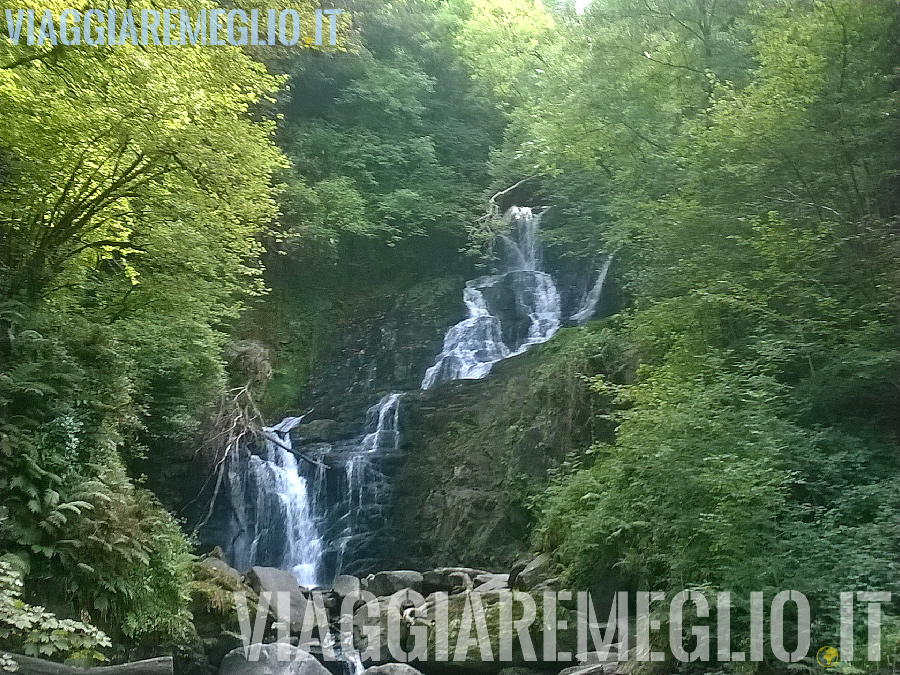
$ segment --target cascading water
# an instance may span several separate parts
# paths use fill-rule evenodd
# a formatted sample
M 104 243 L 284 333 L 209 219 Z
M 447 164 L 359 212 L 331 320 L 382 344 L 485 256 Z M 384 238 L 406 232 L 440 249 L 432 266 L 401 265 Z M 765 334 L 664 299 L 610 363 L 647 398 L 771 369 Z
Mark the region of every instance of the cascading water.
M 366 428 L 373 430 L 364 436 L 360 446 L 361 451 L 370 453 L 387 446 L 396 451 L 399 447 L 400 437 L 399 426 L 400 400 L 404 394 L 400 393 L 389 393 L 367 411 Z
M 340 571 L 342 554 L 350 541 L 379 523 L 380 513 L 379 497 L 383 478 L 374 461 L 382 453 L 399 450 L 400 438 L 399 426 L 401 393 L 389 393 L 367 411 L 363 435 L 338 444 L 318 444 L 303 456 L 307 460 L 301 467 L 295 455 L 290 432 L 303 421 L 303 417 L 289 417 L 264 430 L 265 442 L 264 454 L 257 455 L 245 449 L 230 461 L 231 514 L 230 537 L 226 547 L 229 559 L 236 568 L 244 570 L 256 565 L 271 566 L 292 571 L 299 583 L 310 586 L 327 582 Z M 326 460 L 339 457 L 344 469 L 343 479 L 328 481 Z M 327 551 L 337 552 L 337 562 L 328 569 L 324 569 L 323 560 Z
M 542 249 L 539 234 L 540 216 L 527 207 L 512 207 L 505 216 L 512 223 L 512 232 L 500 237 L 502 247 L 501 266 L 504 271 L 500 274 L 485 276 L 467 282 L 463 293 L 468 317 L 446 332 L 442 351 L 434 365 L 427 370 L 421 386 L 426 390 L 442 381 L 461 379 L 480 379 L 486 376 L 497 361 L 522 353 L 531 346 L 548 341 L 560 328 L 562 315 L 560 296 L 552 277 L 540 269 L 542 262 Z
M 384 479 L 374 460 L 381 451 L 396 452 L 400 446 L 400 404 L 403 393 L 388 393 L 368 410 L 366 416 L 366 433 L 349 454 L 345 462 L 346 496 L 340 505 L 343 511 L 338 518 L 343 527 L 336 539 L 339 554 L 336 566 L 336 574 L 340 571 L 347 548 L 354 539 L 377 527 L 382 516 L 379 498 Z
M 232 450 L 228 473 L 231 501 L 229 535 L 225 546 L 230 562 L 242 571 L 259 564 L 291 570 L 302 585 L 327 583 L 351 562 L 364 570 L 379 554 L 377 533 L 386 526 L 384 507 L 389 501 L 389 484 L 384 473 L 400 451 L 401 392 L 388 393 L 368 409 L 359 435 L 331 442 L 304 437 L 301 417 L 289 417 L 265 430 L 265 443 L 258 454 L 247 447 Z M 495 363 L 550 339 L 562 326 L 562 302 L 553 277 L 542 269 L 542 248 L 539 234 L 541 215 L 525 207 L 512 207 L 506 214 L 512 228 L 499 239 L 501 256 L 499 273 L 467 281 L 463 293 L 468 317 L 447 330 L 440 355 L 426 373 L 420 387 L 425 390 L 444 380 L 485 378 Z M 613 256 L 600 269 L 598 279 L 570 320 L 579 323 L 588 320 L 596 310 Z
M 601 297 L 604 284 L 615 254 L 611 254 L 607 259 L 598 273 L 598 277 L 594 285 L 588 293 L 580 308 L 575 313 L 570 316 L 570 320 L 580 325 L 591 319 L 595 312 L 599 301 Z
M 264 456 L 247 452 L 246 457 L 232 456 L 229 468 L 232 512 L 231 537 L 228 546 L 230 557 L 236 568 L 244 570 L 258 564 L 269 565 L 292 571 L 300 584 L 313 585 L 318 582 L 318 564 L 322 553 L 323 543 L 317 531 L 308 481 L 300 475 L 297 459 L 292 451 L 290 430 L 302 421 L 303 417 L 288 417 L 272 427 L 264 428 L 265 441 Z

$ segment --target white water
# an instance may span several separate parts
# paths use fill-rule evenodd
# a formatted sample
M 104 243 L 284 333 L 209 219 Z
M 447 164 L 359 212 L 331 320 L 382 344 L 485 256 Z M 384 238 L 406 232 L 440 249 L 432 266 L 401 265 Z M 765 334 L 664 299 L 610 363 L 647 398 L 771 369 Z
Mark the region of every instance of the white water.
M 594 285 L 589 292 L 579 310 L 570 316 L 570 320 L 575 322 L 580 325 L 591 319 L 595 312 L 602 293 L 603 287 L 611 265 L 614 255 L 610 255 L 598 273 L 598 277 Z
M 291 571 L 301 585 L 313 585 L 318 582 L 317 569 L 324 545 L 316 530 L 307 482 L 299 473 L 297 459 L 291 451 L 290 430 L 302 421 L 303 417 L 288 417 L 277 424 L 263 429 L 265 437 L 265 456 L 250 454 L 246 464 L 232 460 L 229 469 L 235 535 L 230 546 L 234 565 L 243 571 L 261 562 Z
M 326 465 L 320 462 L 314 469 L 301 471 L 291 445 L 290 431 L 304 420 L 300 417 L 289 417 L 265 430 L 265 453 L 239 456 L 236 449 L 229 465 L 228 475 L 231 491 L 231 537 L 226 546 L 232 564 L 242 571 L 259 564 L 291 570 L 302 585 L 313 585 L 330 581 L 322 577 L 335 571 L 339 574 L 344 550 L 357 550 L 353 543 L 377 530 L 382 516 L 379 505 L 384 478 L 377 462 L 380 452 L 396 452 L 400 447 L 400 406 L 403 394 L 392 391 L 367 410 L 363 434 L 354 440 L 315 444 L 318 458 L 334 453 L 344 459 L 344 481 L 338 481 L 341 494 L 328 496 L 336 481 L 326 479 Z M 421 386 L 424 390 L 446 380 L 484 378 L 496 362 L 523 352 L 533 345 L 548 341 L 562 324 L 561 301 L 553 277 L 542 269 L 542 250 L 539 233 L 541 216 L 529 208 L 513 207 L 506 214 L 511 226 L 510 233 L 501 237 L 501 273 L 469 280 L 462 293 L 468 316 L 446 331 L 442 350 L 434 365 L 427 370 Z M 611 255 L 599 272 L 597 281 L 571 320 L 583 323 L 595 313 L 612 259 Z M 338 552 L 336 565 L 322 563 L 326 551 Z M 340 528 L 325 537 L 330 525 Z M 511 323 L 504 328 L 500 317 Z
M 394 450 L 398 450 L 400 441 L 399 426 L 399 416 L 401 393 L 389 393 L 367 411 L 366 428 L 372 430 L 363 439 L 360 445 L 360 450 L 364 452 L 373 452 L 386 446 L 390 446 Z
M 325 463 L 319 463 L 305 478 L 292 451 L 291 430 L 303 421 L 303 417 L 288 417 L 273 426 L 264 428 L 265 450 L 263 455 L 249 454 L 248 458 L 233 457 L 229 467 L 232 512 L 231 539 L 227 546 L 232 565 L 243 571 L 256 565 L 273 566 L 292 571 L 300 584 L 310 586 L 325 582 L 320 564 L 328 543 L 319 532 L 328 503 Z M 371 461 L 379 451 L 397 451 L 400 443 L 399 415 L 402 393 L 389 393 L 367 411 L 363 435 L 353 442 L 345 464 L 346 493 L 339 496 L 343 511 L 339 548 L 364 527 L 376 506 L 381 476 Z
M 367 411 L 366 434 L 359 443 L 358 448 L 348 459 L 345 466 L 347 485 L 346 512 L 345 516 L 346 524 L 341 536 L 348 538 L 358 533 L 370 509 L 374 508 L 377 502 L 380 476 L 372 464 L 372 455 L 383 450 L 398 450 L 400 441 L 399 416 L 402 393 L 389 393 Z
M 541 269 L 542 253 L 539 231 L 541 216 L 527 207 L 512 207 L 505 217 L 511 221 L 511 232 L 500 237 L 503 250 L 501 258 L 503 273 L 478 278 L 467 282 L 463 296 L 467 311 L 467 318 L 450 328 L 445 335 L 442 351 L 435 363 L 426 371 L 421 387 L 427 389 L 442 381 L 461 379 L 480 379 L 486 376 L 497 361 L 522 353 L 532 345 L 546 342 L 557 332 L 561 324 L 561 310 L 560 297 L 552 277 Z M 509 293 L 514 301 L 514 317 L 529 322 L 524 337 L 511 345 L 504 342 L 502 320 L 489 308 L 485 295 L 487 288 Z

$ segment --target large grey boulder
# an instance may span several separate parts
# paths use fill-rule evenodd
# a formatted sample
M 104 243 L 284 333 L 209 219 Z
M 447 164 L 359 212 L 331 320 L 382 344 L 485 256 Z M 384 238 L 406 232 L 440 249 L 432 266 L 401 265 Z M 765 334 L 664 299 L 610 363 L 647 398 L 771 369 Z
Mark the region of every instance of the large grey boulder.
M 619 655 L 620 643 L 613 643 L 606 653 L 592 651 L 575 655 L 579 664 L 562 670 L 558 675 L 626 675 L 632 673 L 636 664 L 633 652 L 628 653 L 627 659 L 619 661 Z
M 260 646 L 259 656 L 257 660 L 249 661 L 243 647 L 233 650 L 225 657 L 219 671 L 219 675 L 329 675 L 329 671 L 308 652 L 288 644 L 271 643 Z
M 616 672 L 616 664 L 608 664 L 596 664 L 572 666 L 561 670 L 557 675 L 608 675 Z
M 306 610 L 307 598 L 294 577 L 290 572 L 273 568 L 256 566 L 252 568 L 246 575 L 246 583 L 258 594 L 268 592 L 272 593 L 270 604 L 270 611 L 280 621 L 288 621 L 292 631 L 301 629 Z M 278 593 L 289 593 L 289 613 L 285 616 L 279 615 Z
M 543 553 L 532 560 L 521 569 L 517 574 L 510 573 L 510 582 L 513 588 L 519 590 L 530 590 L 542 583 L 550 579 L 553 571 L 552 560 L 548 554 Z
M 369 667 L 364 671 L 363 675 L 423 675 L 420 671 L 409 665 L 404 663 L 389 663 L 381 665 Z
M 367 588 L 372 593 L 377 596 L 388 596 L 402 590 L 409 589 L 421 593 L 423 586 L 423 575 L 419 572 L 408 570 L 396 570 L 392 571 L 385 571 L 376 573 L 372 579 L 368 581 Z
M 384 656 L 389 655 L 388 634 L 387 627 L 389 622 L 393 622 L 397 625 L 403 625 L 403 616 L 399 608 L 395 605 L 388 605 L 380 606 L 378 612 L 370 613 L 369 605 L 363 605 L 356 610 L 353 617 L 354 645 L 362 652 L 371 650 Z M 377 642 L 370 644 L 370 636 L 365 629 L 366 626 L 379 628 L 374 635 Z
M 484 570 L 462 567 L 443 567 L 425 572 L 423 576 L 423 593 L 429 595 L 435 592 L 444 592 L 450 594 L 462 592 L 473 587 L 473 580 L 480 575 L 487 574 Z
M 361 589 L 361 581 L 358 577 L 349 575 L 340 575 L 335 578 L 332 587 L 334 592 L 341 598 L 360 593 Z
M 223 560 L 216 557 L 209 557 L 200 561 L 200 564 L 206 567 L 223 573 L 237 580 L 241 580 L 241 574 L 234 568 L 229 565 Z
M 493 574 L 489 573 L 487 574 L 481 574 L 475 577 L 475 591 L 482 593 L 488 593 L 508 589 L 509 574 Z

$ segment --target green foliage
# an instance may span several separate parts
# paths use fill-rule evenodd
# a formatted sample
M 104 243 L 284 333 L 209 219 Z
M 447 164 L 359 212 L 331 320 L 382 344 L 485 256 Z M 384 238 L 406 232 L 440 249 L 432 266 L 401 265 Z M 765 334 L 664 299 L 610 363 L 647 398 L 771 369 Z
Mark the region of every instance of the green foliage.
M 41 607 L 27 604 L 22 599 L 22 583 L 20 573 L 7 560 L 0 560 L 0 644 L 10 651 L 36 657 L 46 657 L 60 654 L 77 657 L 87 657 L 101 661 L 106 659 L 98 649 L 111 647 L 111 643 L 108 637 L 94 626 L 70 619 L 61 619 Z M 0 653 L 0 671 L 17 671 L 17 664 L 6 654 Z
M 25 596 L 65 615 L 89 617 L 111 637 L 117 654 L 155 652 L 192 640 L 189 607 L 190 554 L 179 525 L 129 472 L 137 458 L 187 447 L 196 439 L 206 410 L 220 395 L 226 380 L 222 356 L 231 321 L 237 318 L 246 300 L 262 293 L 260 236 L 277 215 L 271 176 L 286 163 L 272 142 L 275 126 L 259 105 L 274 94 L 280 82 L 240 48 L 197 49 L 126 45 L 108 49 L 24 45 L 0 45 L 0 116 L 5 132 L 0 146 L 0 499 L 9 517 L 0 535 L 0 548 L 28 559 L 30 570 L 23 580 Z M 186 8 L 189 13 L 212 6 L 202 0 Z
M 372 266 L 392 256 L 378 245 L 399 246 L 403 255 L 419 264 L 426 235 L 464 244 L 465 222 L 477 210 L 490 144 L 498 140 L 503 121 L 486 92 L 473 83 L 467 66 L 451 46 L 452 17 L 432 2 L 415 2 L 362 8 L 354 15 L 360 31 L 357 52 L 332 56 L 311 53 L 297 58 L 288 68 L 292 99 L 287 103 L 279 137 L 293 167 L 284 180 L 287 186 L 281 218 L 294 252 L 307 259 L 322 257 L 329 261 L 357 262 L 363 246 Z
M 202 283 L 211 275 L 247 284 L 254 276 L 252 261 L 259 248 L 252 235 L 275 213 L 267 178 L 282 159 L 269 141 L 273 125 L 246 118 L 247 107 L 276 90 L 276 81 L 238 49 L 175 49 L 126 45 L 109 51 L 76 49 L 52 50 L 43 58 L 0 70 L 0 109 L 5 130 L 3 149 L 6 178 L 0 198 L 0 234 L 4 243 L 0 265 L 3 297 L 38 298 L 61 286 L 79 285 L 85 272 L 102 265 L 128 285 L 139 284 L 143 273 L 163 275 L 183 266 L 196 266 L 187 277 Z M 15 63 L 29 47 L 5 45 L 0 56 L 4 64 Z M 208 288 L 220 302 L 228 285 L 218 291 Z M 152 255 L 166 250 L 172 257 Z
M 189 585 L 191 597 L 191 610 L 198 633 L 215 638 L 225 632 L 235 632 L 238 625 L 237 613 L 234 599 L 236 592 L 245 593 L 247 600 L 247 605 L 252 617 L 257 609 L 258 599 L 255 593 L 236 576 L 201 562 L 195 562 L 192 568 L 192 579 Z
M 67 342 L 58 337 L 66 333 L 51 317 L 42 324 L 31 324 L 42 331 L 7 322 L 11 363 L 18 364 L 0 378 L 0 399 L 4 421 L 0 430 L 0 488 L 10 520 L 0 535 L 3 548 L 20 553 L 31 562 L 26 588 L 52 604 L 91 614 L 114 638 L 134 642 L 182 640 L 189 631 L 186 593 L 188 556 L 187 545 L 176 523 L 144 489 L 135 487 L 127 477 L 116 449 L 135 420 L 128 395 L 129 380 L 114 357 L 116 344 L 107 331 L 81 323 L 68 326 Z
M 551 246 L 590 261 L 617 249 L 616 274 L 634 308 L 611 326 L 627 365 L 616 374 L 601 367 L 590 382 L 616 424 L 615 440 L 578 452 L 537 505 L 542 514 L 535 540 L 562 561 L 570 582 L 589 587 L 613 575 L 634 586 L 674 591 L 689 587 L 741 591 L 795 588 L 807 593 L 817 614 L 816 639 L 836 641 L 834 603 L 841 588 L 897 588 L 897 474 L 899 364 L 897 350 L 897 122 L 898 118 L 895 2 L 728 2 L 593 0 L 581 18 L 562 8 L 549 9 L 555 27 L 552 41 L 535 32 L 494 45 L 475 36 L 492 21 L 508 32 L 522 24 L 499 0 L 486 3 L 482 21 L 460 32 L 476 73 L 492 86 L 499 78 L 491 69 L 501 50 L 514 88 L 505 148 L 493 160 L 497 176 L 538 175 L 542 193 L 555 203 L 547 219 Z M 535 35 L 532 53 L 519 47 Z

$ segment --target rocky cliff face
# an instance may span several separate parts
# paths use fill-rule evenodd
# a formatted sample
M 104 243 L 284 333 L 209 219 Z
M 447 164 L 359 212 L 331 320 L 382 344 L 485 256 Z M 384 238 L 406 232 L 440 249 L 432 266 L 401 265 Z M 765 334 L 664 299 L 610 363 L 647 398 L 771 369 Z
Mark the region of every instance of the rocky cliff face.
M 306 420 L 328 430 L 328 435 L 335 439 L 349 437 L 359 432 L 364 421 L 361 414 L 384 394 L 391 391 L 408 391 L 418 389 L 425 371 L 440 351 L 445 330 L 464 316 L 465 311 L 461 296 L 464 277 L 447 276 L 414 285 L 400 293 L 375 296 L 352 312 L 336 331 L 330 344 L 322 353 L 313 374 L 298 401 L 298 410 L 312 410 Z
M 419 388 L 426 370 L 440 353 L 447 328 L 466 316 L 462 295 L 464 276 L 446 275 L 389 293 L 377 288 L 329 315 L 329 340 L 319 347 L 307 382 L 299 382 L 286 415 L 304 415 L 297 425 L 291 424 L 289 448 L 301 460 L 298 465 L 322 547 L 315 578 L 327 583 L 337 572 L 361 575 L 385 569 L 475 565 L 503 570 L 527 549 L 530 523 L 529 498 L 545 488 L 549 472 L 574 448 L 584 448 L 606 432 L 593 418 L 590 395 L 580 376 L 598 350 L 592 328 L 564 328 L 551 342 L 496 364 L 487 380 L 443 382 L 424 392 Z M 229 503 L 230 487 L 225 484 L 215 512 L 201 532 L 203 548 L 221 545 L 228 551 L 237 506 Z M 281 333 L 269 339 L 276 368 L 292 346 Z M 489 298 L 501 317 L 510 299 Z M 251 564 L 278 566 L 284 562 L 256 557 Z M 502 323 L 510 332 L 521 329 L 511 320 Z M 278 527 L 279 514 L 271 513 L 271 527 Z M 265 448 L 250 449 L 265 458 Z
M 417 389 L 428 364 L 440 350 L 446 326 L 458 321 L 464 311 L 459 292 L 463 278 L 438 277 L 392 293 L 376 288 L 328 315 L 336 324 L 329 327 L 330 341 L 320 350 L 308 382 L 297 382 L 293 404 L 281 414 L 302 414 L 302 423 L 290 426 L 290 449 L 301 460 L 297 464 L 306 494 L 315 522 L 311 523 L 323 541 L 323 549 L 315 577 L 327 581 L 340 569 L 355 572 L 383 567 L 392 554 L 390 541 L 374 534 L 385 530 L 396 470 L 402 453 L 392 420 L 379 420 L 378 416 L 398 417 L 399 400 L 390 393 Z M 202 549 L 220 545 L 228 552 L 236 534 L 233 521 L 242 519 L 233 501 L 232 475 L 227 476 L 213 514 L 200 533 Z M 261 543 L 252 558 L 257 564 L 282 565 L 278 547 L 271 550 L 262 546 L 274 530 L 284 529 L 277 513 L 267 515 L 268 523 L 248 538 Z M 291 354 L 292 344 L 284 345 L 283 333 L 272 338 L 275 364 Z M 269 479 L 264 466 L 238 490 L 254 492 Z M 260 514 L 260 502 L 250 495 L 246 513 L 255 520 Z M 267 457 L 266 448 L 259 442 L 249 452 Z M 267 497 L 265 510 L 279 507 Z M 291 518 L 307 518 L 298 508 Z M 244 456 L 242 465 L 247 472 L 250 458 Z
M 408 402 L 404 422 L 403 455 L 394 480 L 396 488 L 388 521 L 388 535 L 396 540 L 402 557 L 393 562 L 423 568 L 465 564 L 503 570 L 527 549 L 531 517 L 527 508 L 529 498 L 546 486 L 549 469 L 558 465 L 572 449 L 583 448 L 610 432 L 593 416 L 592 399 L 583 383 L 576 377 L 577 363 L 589 357 L 581 348 L 584 329 L 565 330 L 550 343 L 496 365 L 490 376 L 483 380 L 450 382 L 420 393 Z
M 383 569 L 474 565 L 502 569 L 527 550 L 530 519 L 526 500 L 545 486 L 550 468 L 557 465 L 572 448 L 584 448 L 604 432 L 593 420 L 589 393 L 578 376 L 594 353 L 590 329 L 565 329 L 550 343 L 496 365 L 487 380 L 444 382 L 425 392 L 419 389 L 424 372 L 440 351 L 445 330 L 463 316 L 462 278 L 445 277 L 412 287 L 399 296 L 380 298 L 380 307 L 367 306 L 339 332 L 320 360 L 297 409 L 312 412 L 292 432 L 294 450 L 307 456 L 320 457 L 329 467 L 325 481 L 321 532 L 327 541 L 340 542 L 326 553 L 325 576 L 335 571 L 361 575 Z M 405 392 L 400 403 L 399 444 L 366 456 L 363 472 L 347 463 L 358 461 L 358 444 L 366 422 L 366 410 L 390 392 Z M 356 534 L 340 539 L 348 521 L 347 491 L 361 490 Z M 353 486 L 354 470 L 368 482 L 363 488 Z

